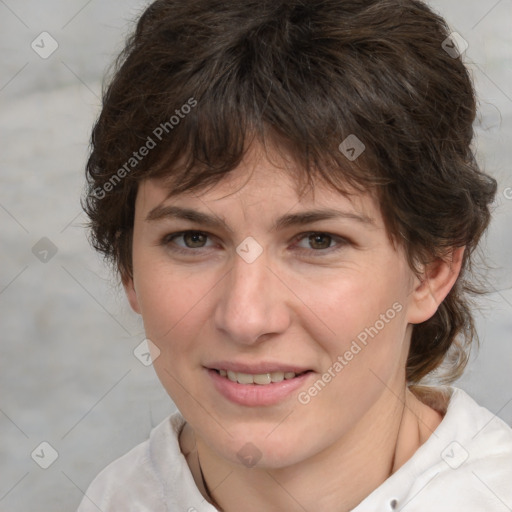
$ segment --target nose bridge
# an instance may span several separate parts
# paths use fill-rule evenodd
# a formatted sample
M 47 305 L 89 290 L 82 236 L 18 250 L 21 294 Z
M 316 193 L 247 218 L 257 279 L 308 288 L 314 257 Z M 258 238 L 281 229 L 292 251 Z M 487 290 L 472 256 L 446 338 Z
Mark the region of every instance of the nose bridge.
M 256 257 L 246 257 L 252 249 L 244 254 L 243 250 L 248 248 L 242 243 L 237 249 L 237 253 L 234 258 L 232 269 L 224 283 L 215 314 L 216 326 L 220 329 L 235 342 L 249 344 L 257 342 L 263 334 L 279 332 L 287 328 L 288 322 L 284 301 L 279 299 L 280 292 L 278 283 L 268 267 L 269 263 L 266 252 L 262 252 Z

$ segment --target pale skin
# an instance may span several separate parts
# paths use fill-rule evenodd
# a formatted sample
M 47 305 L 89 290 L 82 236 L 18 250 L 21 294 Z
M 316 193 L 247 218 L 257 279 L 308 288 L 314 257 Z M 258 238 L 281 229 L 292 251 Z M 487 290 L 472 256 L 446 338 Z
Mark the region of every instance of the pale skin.
M 405 367 L 413 325 L 431 318 L 459 275 L 464 248 L 459 248 L 425 268 L 422 276 L 417 276 L 408 266 L 403 249 L 394 246 L 388 238 L 378 204 L 368 195 L 357 194 L 348 198 L 321 184 L 300 199 L 292 180 L 275 159 L 268 161 L 261 147 L 255 145 L 234 173 L 208 191 L 172 196 L 160 181 L 148 180 L 140 184 L 136 200 L 133 245 L 133 278 L 123 279 L 130 306 L 142 316 L 147 337 L 161 350 L 153 364 L 160 380 L 187 421 L 179 440 L 197 485 L 207 500 L 197 462 L 198 455 L 204 476 L 215 502 L 223 511 L 350 511 L 407 461 L 442 421 L 442 415 L 417 399 L 406 387 Z M 296 391 L 275 405 L 251 407 L 233 403 L 214 389 L 206 369 L 212 361 L 262 362 L 293 364 L 312 370 L 300 392 L 308 389 L 347 349 L 360 332 L 373 324 L 396 302 L 403 308 L 308 404 L 299 403 Z M 170 205 L 193 209 L 223 219 L 227 225 L 212 226 L 168 216 L 148 215 L 157 207 Z M 343 216 L 272 230 L 275 220 L 284 215 L 327 208 L 343 212 Z M 250 235 L 264 250 L 255 261 L 248 263 L 234 250 Z M 261 458 L 254 467 L 246 467 L 236 455 L 247 442 L 255 446 Z M 171 240 L 167 235 L 184 231 L 198 231 L 207 237 L 181 236 Z M 321 234 L 324 238 L 310 240 L 309 233 Z

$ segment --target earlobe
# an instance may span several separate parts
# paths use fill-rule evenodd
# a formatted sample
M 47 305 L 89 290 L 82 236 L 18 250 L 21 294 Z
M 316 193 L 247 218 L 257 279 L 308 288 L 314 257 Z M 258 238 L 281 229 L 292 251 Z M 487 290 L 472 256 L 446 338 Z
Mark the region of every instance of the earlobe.
M 134 312 L 141 314 L 140 306 L 138 300 L 137 293 L 135 289 L 133 278 L 126 277 L 122 279 L 124 289 L 128 300 L 130 305 Z
M 460 273 L 462 264 L 465 247 L 453 248 L 443 259 L 439 258 L 433 262 L 426 265 L 422 278 L 416 278 L 415 287 L 412 292 L 408 319 L 409 323 L 416 324 L 422 323 L 432 317 L 436 312 L 439 306 L 448 294 L 454 285 Z

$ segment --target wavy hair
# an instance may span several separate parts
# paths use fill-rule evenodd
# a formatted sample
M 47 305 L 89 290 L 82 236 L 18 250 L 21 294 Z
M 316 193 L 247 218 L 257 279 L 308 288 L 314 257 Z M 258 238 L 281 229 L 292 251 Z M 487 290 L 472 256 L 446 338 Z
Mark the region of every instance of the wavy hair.
M 450 248 L 465 246 L 462 270 L 457 282 L 431 319 L 414 326 L 406 371 L 408 383 L 417 383 L 441 364 L 450 348 L 457 353 L 446 380 L 454 380 L 462 371 L 476 333 L 468 297 L 477 290 L 468 277 L 474 251 L 490 220 L 490 205 L 496 193 L 496 181 L 480 170 L 471 149 L 476 103 L 472 81 L 460 56 L 447 49 L 451 33 L 445 21 L 419 0 L 157 0 L 146 9 L 118 59 L 103 96 L 103 107 L 92 133 L 91 151 L 86 170 L 88 189 L 82 205 L 90 218 L 91 242 L 112 263 L 123 279 L 132 276 L 131 249 L 135 198 L 140 180 L 164 176 L 175 194 L 215 185 L 238 165 L 254 138 L 286 151 L 296 162 L 293 172 L 297 181 L 313 187 L 320 179 L 345 195 L 350 190 L 371 191 L 378 199 L 390 240 L 405 247 L 411 269 L 445 256 Z M 339 144 L 354 135 L 365 148 L 359 158 L 349 159 Z

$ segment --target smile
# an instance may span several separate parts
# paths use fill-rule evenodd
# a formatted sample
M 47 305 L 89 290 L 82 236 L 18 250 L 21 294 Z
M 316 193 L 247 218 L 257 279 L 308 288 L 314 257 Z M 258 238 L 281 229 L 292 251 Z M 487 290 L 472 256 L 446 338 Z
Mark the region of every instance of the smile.
M 220 369 L 214 370 L 222 377 L 228 378 L 231 382 L 235 382 L 246 385 L 267 385 L 273 383 L 278 383 L 284 380 L 289 380 L 307 372 L 302 372 L 300 373 L 279 371 L 266 373 L 252 374 Z
M 289 400 L 315 376 L 315 372 L 296 368 L 297 372 L 289 371 L 279 371 L 275 368 L 267 368 L 272 371 L 265 372 L 263 368 L 256 370 L 263 373 L 248 373 L 225 369 L 221 368 L 205 368 L 215 391 L 230 402 L 240 406 L 257 407 L 277 405 L 285 400 Z

